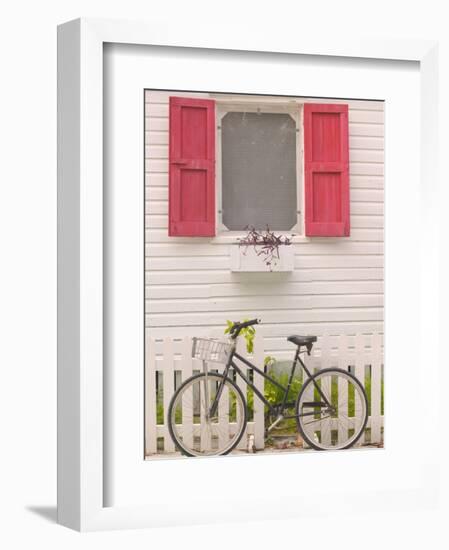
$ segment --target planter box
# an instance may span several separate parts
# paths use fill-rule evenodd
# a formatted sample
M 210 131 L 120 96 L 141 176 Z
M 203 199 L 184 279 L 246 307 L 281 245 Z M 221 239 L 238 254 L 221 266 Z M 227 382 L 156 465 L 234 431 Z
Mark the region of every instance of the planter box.
M 294 247 L 291 245 L 281 245 L 279 248 L 279 259 L 275 258 L 271 266 L 267 266 L 265 262 L 265 254 L 258 255 L 252 246 L 239 246 L 238 244 L 231 246 L 231 252 L 230 256 L 231 264 L 231 271 L 236 272 L 289 272 L 294 270 Z

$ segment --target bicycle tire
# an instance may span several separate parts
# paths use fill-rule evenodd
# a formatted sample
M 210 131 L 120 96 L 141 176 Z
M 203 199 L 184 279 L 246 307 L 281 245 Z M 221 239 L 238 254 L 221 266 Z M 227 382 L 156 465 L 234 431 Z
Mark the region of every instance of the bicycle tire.
M 330 368 L 320 370 L 307 380 L 304 384 L 296 400 L 295 409 L 298 430 L 303 438 L 309 446 L 316 450 L 340 450 L 352 447 L 360 438 L 365 430 L 368 419 L 368 402 L 366 392 L 360 381 L 352 374 L 342 369 L 334 368 Z M 305 418 L 311 418 L 304 416 L 300 416 L 300 410 L 307 391 L 310 391 L 312 385 L 324 376 L 334 376 L 339 377 L 344 376 L 345 380 L 350 380 L 358 390 L 360 399 L 360 403 L 363 407 L 360 424 L 355 432 L 349 438 L 347 442 L 340 445 L 338 444 L 326 448 L 317 437 L 312 438 L 305 428 Z M 321 421 L 317 419 L 309 422 L 309 424 Z M 341 415 L 339 409 L 337 418 Z M 348 398 L 348 406 L 349 404 L 349 396 Z M 355 416 L 350 418 L 356 418 Z
M 245 431 L 247 423 L 247 408 L 245 399 L 241 390 L 234 381 L 229 378 L 217 373 L 208 373 L 209 380 L 213 380 L 220 381 L 225 380 L 225 384 L 229 385 L 235 393 L 240 402 L 240 420 L 241 424 L 237 432 L 233 438 L 223 450 L 218 449 L 207 452 L 196 451 L 195 449 L 187 447 L 176 428 L 176 413 L 175 408 L 181 395 L 195 382 L 200 382 L 200 379 L 205 378 L 205 374 L 201 373 L 193 376 L 184 381 L 174 394 L 169 404 L 167 418 L 168 427 L 170 435 L 176 447 L 183 455 L 192 457 L 197 456 L 219 456 L 228 454 L 238 445 Z

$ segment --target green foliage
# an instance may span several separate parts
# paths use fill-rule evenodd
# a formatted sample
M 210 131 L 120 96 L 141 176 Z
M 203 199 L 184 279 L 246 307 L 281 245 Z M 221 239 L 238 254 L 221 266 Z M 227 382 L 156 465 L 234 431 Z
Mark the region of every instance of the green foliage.
M 256 332 L 254 326 L 249 326 L 241 329 L 240 335 L 244 337 L 246 342 L 246 347 L 248 354 L 252 354 L 254 350 L 254 340 Z M 234 324 L 231 320 L 226 320 L 227 327 L 224 332 L 225 334 L 229 334 Z M 249 321 L 249 319 L 244 319 L 243 322 Z
M 368 403 L 368 414 L 371 415 L 371 403 L 372 399 L 371 384 L 371 378 L 367 375 L 365 378 L 365 390 L 367 395 Z M 381 398 L 380 396 L 381 402 L 381 415 L 385 414 L 384 413 L 384 382 L 382 378 L 381 383 Z
M 226 321 L 227 327 L 224 332 L 226 334 L 230 333 L 230 331 L 232 328 L 234 324 L 232 321 L 228 320 Z
M 158 401 L 156 407 L 156 423 L 157 425 L 161 425 L 165 424 L 164 413 L 164 407 L 162 397 Z M 182 423 L 182 411 L 181 407 L 178 406 L 175 411 L 175 423 L 180 424 Z
M 382 378 L 381 385 L 381 415 L 384 415 L 384 383 Z
M 274 357 L 270 356 L 266 356 L 264 359 L 264 366 L 267 367 L 272 367 L 276 363 L 276 359 Z
M 265 380 L 264 395 L 268 402 L 273 405 L 281 402 L 284 397 L 284 393 L 279 387 L 267 380 Z M 298 377 L 294 377 L 287 397 L 287 401 L 294 401 L 302 387 L 302 383 Z M 269 376 L 284 387 L 287 388 L 289 377 L 289 373 L 285 372 L 278 375 L 271 371 L 268 371 Z
M 156 421 L 157 425 L 161 425 L 164 424 L 164 412 L 163 403 L 160 401 L 158 401 L 156 407 L 156 413 L 157 419 Z
M 284 397 L 284 393 L 279 387 L 267 380 L 265 380 L 264 391 L 264 395 L 270 404 L 275 405 L 281 403 Z M 275 428 L 273 433 L 289 435 L 296 433 L 297 429 L 296 419 L 293 418 L 289 419 L 285 419 Z M 295 402 L 298 395 L 302 387 L 302 380 L 297 376 L 293 378 L 287 397 L 287 402 Z M 269 371 L 268 374 L 277 382 L 286 388 L 289 380 L 290 374 L 286 372 L 279 374 Z M 286 415 L 294 415 L 294 409 L 293 407 L 286 410 Z M 268 407 L 265 407 L 265 413 L 268 413 Z

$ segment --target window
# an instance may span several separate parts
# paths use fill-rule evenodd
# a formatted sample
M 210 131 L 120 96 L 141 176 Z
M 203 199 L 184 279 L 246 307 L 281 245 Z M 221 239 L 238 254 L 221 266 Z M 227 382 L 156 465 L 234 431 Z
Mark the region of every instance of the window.
M 284 112 L 268 112 L 259 108 L 255 111 L 234 107 L 233 110 L 220 110 L 223 115 L 220 122 L 218 138 L 221 146 L 221 183 L 221 220 L 225 230 L 243 230 L 248 226 L 253 226 L 258 229 L 291 230 L 297 223 L 297 170 L 298 132 L 297 123 L 293 116 Z
M 247 102 L 186 97 L 170 97 L 169 144 L 169 236 L 215 236 L 218 231 L 241 231 L 250 225 L 262 230 L 268 226 L 273 231 L 292 231 L 310 237 L 347 237 L 350 233 L 348 105 L 291 101 L 267 103 L 252 100 Z

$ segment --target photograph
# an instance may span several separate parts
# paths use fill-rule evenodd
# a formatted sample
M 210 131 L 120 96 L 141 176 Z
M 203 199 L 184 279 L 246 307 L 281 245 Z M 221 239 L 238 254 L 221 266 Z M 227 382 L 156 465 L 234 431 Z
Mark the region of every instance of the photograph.
M 221 92 L 144 89 L 145 156 L 144 161 L 145 231 L 145 345 L 143 374 L 145 381 L 145 459 L 177 458 L 364 449 L 368 452 L 384 447 L 384 363 L 383 359 L 384 311 L 384 101 L 355 98 L 335 98 L 242 94 Z

